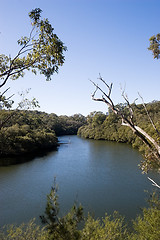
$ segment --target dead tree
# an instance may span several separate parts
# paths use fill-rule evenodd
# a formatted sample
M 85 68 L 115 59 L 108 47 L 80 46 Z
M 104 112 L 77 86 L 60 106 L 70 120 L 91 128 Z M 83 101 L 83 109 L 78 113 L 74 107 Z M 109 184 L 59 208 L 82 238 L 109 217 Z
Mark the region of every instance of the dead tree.
M 92 81 L 91 81 L 96 88 L 93 94 L 92 95 L 92 99 L 95 101 L 100 101 L 105 103 L 116 115 L 120 117 L 122 121 L 122 125 L 125 126 L 129 127 L 135 135 L 139 137 L 148 147 L 153 156 L 152 160 L 160 169 L 160 145 L 149 135 L 141 128 L 135 124 L 134 119 L 134 112 L 130 103 L 129 102 L 127 97 L 123 91 L 122 95 L 125 100 L 126 104 L 126 105 L 129 111 L 129 113 L 127 116 L 124 111 L 117 107 L 116 106 L 113 101 L 111 97 L 112 88 L 113 84 L 108 85 L 104 79 L 100 76 L 99 80 L 103 83 L 106 88 L 107 86 L 108 93 L 102 89 L 99 85 Z M 102 94 L 101 98 L 96 98 L 96 94 L 99 90 Z

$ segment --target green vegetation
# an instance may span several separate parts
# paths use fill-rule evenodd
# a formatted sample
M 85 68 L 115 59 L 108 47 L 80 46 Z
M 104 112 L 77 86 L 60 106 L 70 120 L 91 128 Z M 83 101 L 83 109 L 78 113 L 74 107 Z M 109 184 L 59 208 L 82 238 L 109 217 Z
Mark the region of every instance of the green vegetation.
M 0 239 L 5 240 L 14 240 L 12 239 L 20 240 L 24 239 L 33 240 L 45 240 L 43 239 L 54 240 L 52 239 L 61 240 L 65 239 L 68 240 L 134 240 L 160 240 L 160 201 L 155 193 L 151 196 L 150 205 L 148 209 L 144 208 L 141 215 L 138 216 L 133 222 L 132 226 L 126 226 L 125 219 L 116 212 L 114 212 L 112 216 L 105 215 L 105 217 L 101 219 L 94 219 L 89 213 L 87 217 L 84 217 L 83 213 L 83 209 L 81 205 L 77 207 L 75 204 L 71 209 L 65 216 L 61 217 L 59 215 L 59 206 L 58 201 L 57 188 L 55 184 L 50 193 L 47 197 L 47 204 L 45 214 L 44 216 L 41 216 L 42 222 L 46 225 L 43 228 L 35 224 L 34 221 L 31 221 L 27 224 L 22 224 L 19 226 L 11 226 L 5 227 L 0 230 Z
M 51 80 L 51 76 L 59 71 L 59 67 L 63 65 L 65 60 L 64 53 L 67 49 L 54 31 L 54 29 L 47 18 L 43 19 L 41 17 L 42 10 L 40 8 L 36 8 L 29 12 L 29 17 L 31 21 L 31 29 L 29 35 L 22 37 L 17 41 L 19 46 L 19 50 L 15 56 L 11 58 L 11 55 L 0 54 L 0 89 L 5 86 L 9 79 L 14 80 L 24 76 L 26 71 L 32 71 L 33 75 L 39 73 L 45 76 L 46 80 Z M 0 92 L 0 109 L 11 109 L 13 102 L 12 98 L 14 94 L 6 98 L 6 92 L 10 89 L 8 88 Z M 24 95 L 22 92 L 21 96 L 23 99 L 18 105 L 16 109 L 25 109 L 29 109 L 30 106 L 37 107 L 38 103 L 36 99 L 30 100 L 26 98 L 24 100 Z M 38 140 L 38 145 L 45 137 L 41 135 L 47 134 L 48 139 L 54 135 L 49 136 L 48 132 L 43 134 L 42 131 L 39 136 L 32 131 L 31 135 L 35 135 Z M 21 135 L 19 128 L 19 126 L 12 126 L 13 129 L 8 130 L 14 132 L 15 131 L 17 136 Z M 0 130 L 6 122 L 10 117 L 7 118 L 0 121 Z M 30 142 L 30 136 L 27 136 L 26 139 L 22 138 L 21 141 L 24 143 L 26 149 L 26 141 Z M 17 151 L 21 151 L 16 147 Z M 23 149 L 23 147 L 20 146 L 20 149 Z M 22 137 L 24 134 L 22 130 Z M 4 133 L 1 134 L 4 135 Z M 19 144 L 19 142 L 16 143 Z
M 47 19 L 41 19 L 41 15 L 42 9 L 36 8 L 29 13 L 32 28 L 28 37 L 26 36 L 22 37 L 17 41 L 20 48 L 18 52 L 15 57 L 11 58 L 11 55 L 8 56 L 4 54 L 0 54 L 0 88 L 4 86 L 9 79 L 14 80 L 24 76 L 26 70 L 31 71 L 35 74 L 38 72 L 46 77 L 46 80 L 50 80 L 52 75 L 56 72 L 58 72 L 59 66 L 62 66 L 64 62 L 64 51 L 67 50 L 63 43 L 54 32 L 54 29 Z
M 49 239 L 47 232 L 45 229 L 46 228 L 41 228 L 41 227 L 35 224 L 34 220 L 32 220 L 28 223 L 24 224 L 24 223 L 19 226 L 12 225 L 8 226 L 4 226 L 2 230 L 1 228 L 0 235 L 0 239 L 3 240 L 44 240 Z
M 128 128 L 121 125 L 121 121 L 125 118 L 115 115 L 110 109 L 108 114 L 104 114 L 100 112 L 93 112 L 87 118 L 87 123 L 84 127 L 86 120 L 82 115 L 77 114 L 70 117 L 43 113 L 36 111 L 12 111 L 0 110 L 0 157 L 12 156 L 18 156 L 36 153 L 40 151 L 47 151 L 58 146 L 57 135 L 76 134 L 78 129 L 78 134 L 85 138 L 100 139 L 128 143 L 142 151 L 147 160 L 142 165 L 144 172 L 150 168 L 159 168 L 154 156 L 148 147 Z M 119 240 L 160 240 L 160 200 L 153 193 L 149 209 L 144 208 L 142 214 L 135 219 L 132 227 L 127 227 L 123 218 L 115 211 L 111 217 L 106 214 L 104 219 L 94 219 L 90 214 L 85 218 L 83 215 L 83 209 L 81 205 L 78 208 L 75 204 L 66 216 L 59 217 L 59 209 L 57 192 L 57 188 L 55 185 L 47 197 L 47 205 L 45 215 L 40 217 L 45 225 L 44 229 L 38 226 L 32 220 L 27 224 L 23 224 L 19 226 L 10 226 L 2 229 L 0 233 L 0 239 L 5 240 L 39 239 L 79 240 L 98 240 L 102 239 Z M 41 20 L 41 9 L 37 8 L 28 13 L 32 23 L 32 28 L 28 37 L 22 37 L 18 42 L 20 49 L 16 56 L 12 58 L 3 54 L 0 55 L 0 89 L 4 86 L 9 79 L 14 80 L 24 76 L 25 71 L 30 70 L 35 74 L 38 72 L 46 77 L 46 80 L 50 80 L 53 73 L 58 72 L 59 68 L 64 62 L 64 52 L 66 48 L 63 43 L 53 31 L 55 31 L 47 19 Z M 132 108 L 134 111 L 134 123 L 146 132 L 160 144 L 160 138 L 150 122 L 143 106 L 132 104 Z M 160 114 L 160 102 L 147 103 L 147 110 L 157 129 L 160 130 L 159 122 Z M 160 34 L 150 38 L 150 45 L 149 49 L 153 52 L 154 58 L 159 58 Z M 0 96 L 0 108 L 11 108 L 13 102 L 4 95 L 7 89 Z M 114 108 L 114 104 L 112 110 L 120 112 L 122 109 L 126 116 L 131 116 L 126 105 L 120 104 Z M 104 94 L 109 100 L 112 84 L 109 90 L 109 95 Z M 105 101 L 104 96 L 100 101 Z M 79 225 L 83 220 L 83 226 Z
M 160 53 L 160 34 L 159 32 L 156 36 L 154 35 L 149 39 L 150 43 L 150 45 L 148 49 L 149 50 L 151 50 L 153 54 L 154 58 L 155 58 L 159 59 Z
M 109 113 L 105 114 L 101 112 L 93 112 L 87 116 L 87 124 L 79 128 L 79 129 L 77 134 L 85 138 L 97 139 L 101 139 L 106 140 L 119 142 L 132 144 L 133 148 L 138 148 L 144 155 L 146 158 L 145 164 L 143 162 L 142 167 L 144 171 L 145 169 L 146 160 L 147 162 L 147 170 L 150 168 L 160 168 L 156 161 L 154 161 L 154 156 L 150 156 L 148 161 L 147 157 L 150 153 L 150 149 L 135 135 L 131 129 L 126 127 L 127 126 L 122 126 L 122 121 L 120 116 L 118 116 L 109 109 Z M 160 144 L 160 138 L 150 122 L 146 112 L 142 104 L 137 106 L 133 103 L 132 108 L 134 112 L 134 121 L 136 125 L 140 127 L 144 130 Z M 147 104 L 146 107 L 149 114 L 158 130 L 160 130 L 159 120 L 160 118 L 160 102 L 156 101 Z M 127 116 L 129 115 L 128 108 L 124 104 L 120 104 L 115 107 L 123 110 Z
M 54 149 L 58 146 L 58 141 L 57 136 L 62 135 L 67 135 L 76 134 L 79 127 L 81 126 L 86 122 L 85 117 L 80 114 L 76 114 L 70 117 L 66 116 L 59 116 L 59 117 L 55 114 L 48 114 L 43 112 L 33 111 L 12 111 L 0 110 L 0 121 L 4 123 L 5 122 L 3 126 L 0 131 L 0 156 L 2 157 L 11 156 L 9 157 L 17 156 L 35 154 L 43 152 Z M 2 164 L 5 164 L 4 160 Z

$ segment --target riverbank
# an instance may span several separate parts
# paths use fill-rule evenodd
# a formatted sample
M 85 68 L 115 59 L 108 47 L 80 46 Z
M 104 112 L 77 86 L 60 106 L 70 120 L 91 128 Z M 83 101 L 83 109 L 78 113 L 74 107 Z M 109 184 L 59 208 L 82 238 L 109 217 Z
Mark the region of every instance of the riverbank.
M 81 126 L 86 122 L 85 117 L 79 114 L 76 114 L 70 117 L 64 116 L 58 116 L 55 114 L 48 114 L 43 112 L 33 111 L 12 111 L 0 110 L 0 119 L 1 123 L 0 136 L 0 151 L 1 165 L 5 165 L 5 158 L 6 160 L 6 165 L 17 163 L 20 163 L 26 161 L 23 159 L 29 159 L 44 154 L 57 148 L 58 144 L 59 145 L 57 136 L 69 134 L 77 134 L 77 129 Z
M 146 172 L 151 169 L 156 169 L 158 170 L 160 166 L 159 165 L 157 160 L 157 165 L 155 160 L 153 160 L 155 156 L 154 155 L 154 151 L 150 151 L 147 145 L 135 134 L 133 132 L 129 127 L 122 125 L 122 118 L 117 115 L 110 110 L 109 113 L 105 114 L 101 112 L 92 112 L 87 118 L 87 124 L 80 127 L 78 131 L 78 135 L 85 138 L 100 140 L 106 140 L 110 141 L 130 144 L 133 148 L 137 148 L 141 153 L 147 159 L 146 156 L 150 156 L 146 161 L 142 163 L 142 169 Z M 146 104 L 146 108 L 149 113 L 147 114 L 142 104 L 136 105 L 133 104 L 132 108 L 134 115 L 133 117 L 134 125 L 139 127 L 142 129 L 159 144 L 159 136 L 157 132 L 153 127 L 153 125 L 150 120 L 148 116 L 149 115 L 152 120 L 157 128 L 157 130 L 160 130 L 160 126 L 159 122 L 160 116 L 160 101 L 154 101 L 154 102 Z M 123 110 L 125 115 L 129 114 L 128 110 L 124 104 L 120 104 L 115 107 Z M 151 143 L 149 141 L 148 145 Z M 144 138 L 145 140 L 145 135 Z

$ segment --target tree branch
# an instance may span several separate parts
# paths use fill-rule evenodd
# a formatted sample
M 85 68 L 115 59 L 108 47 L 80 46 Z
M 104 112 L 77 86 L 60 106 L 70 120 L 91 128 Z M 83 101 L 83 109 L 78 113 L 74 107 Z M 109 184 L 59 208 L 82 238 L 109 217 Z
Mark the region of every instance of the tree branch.
M 111 95 L 112 85 L 111 83 L 110 87 L 101 77 L 99 79 L 108 87 L 109 93 L 107 94 L 96 84 L 92 81 L 90 80 L 96 88 L 96 89 L 92 95 L 92 99 L 95 101 L 100 101 L 106 103 L 115 114 L 120 116 L 122 120 L 122 125 L 130 127 L 133 132 L 134 133 L 149 147 L 156 157 L 158 162 L 160 163 L 160 147 L 158 143 L 142 129 L 134 124 L 133 119 L 133 110 L 130 103 L 129 104 L 128 98 L 124 95 L 124 91 L 122 94 L 122 95 L 126 102 L 129 109 L 130 114 L 129 117 L 120 109 L 116 108 L 110 96 Z M 101 98 L 96 98 L 95 95 L 99 89 L 103 94 Z M 152 143 L 153 145 L 150 144 Z M 154 149 L 153 147 L 154 145 Z M 155 152 L 156 150 L 156 154 Z
M 160 186 L 152 179 L 148 177 L 148 178 L 152 183 L 152 185 L 158 188 L 160 188 Z
M 142 101 L 144 108 L 151 123 L 153 127 L 159 136 L 160 136 L 160 133 L 156 127 L 153 121 L 150 116 L 145 104 L 144 101 L 143 97 L 139 94 L 141 93 L 138 93 Z

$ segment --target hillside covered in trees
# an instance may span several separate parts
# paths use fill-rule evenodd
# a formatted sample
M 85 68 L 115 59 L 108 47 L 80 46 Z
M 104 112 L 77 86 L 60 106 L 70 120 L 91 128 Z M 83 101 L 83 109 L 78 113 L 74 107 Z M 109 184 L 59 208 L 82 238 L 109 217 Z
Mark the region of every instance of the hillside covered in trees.
M 70 117 L 66 116 L 57 116 L 55 113 L 49 114 L 43 112 L 35 111 L 11 111 L 1 110 L 0 113 L 1 130 L 0 131 L 0 157 L 9 157 L 34 154 L 41 153 L 49 150 L 54 149 L 58 146 L 58 141 L 57 136 L 64 135 L 69 135 L 76 134 L 79 127 L 83 125 L 86 122 L 85 117 L 80 114 L 76 114 Z
M 79 128 L 78 133 L 81 137 L 100 140 L 106 140 L 119 142 L 131 144 L 134 148 L 138 148 L 146 157 L 148 153 L 149 154 L 147 146 L 133 133 L 131 129 L 125 126 L 122 126 L 122 121 L 120 117 L 115 114 L 109 109 L 109 113 L 105 114 L 101 112 L 94 112 L 90 113 L 87 117 L 87 124 Z M 143 104 L 135 105 L 133 103 L 132 108 L 134 112 L 134 120 L 136 124 L 144 130 L 151 136 L 156 139 L 159 144 L 160 140 L 158 135 L 152 125 L 144 108 Z M 149 115 L 154 123 L 156 128 L 160 130 L 160 121 L 159 123 L 160 115 L 160 101 L 154 101 L 145 105 Z M 115 107 L 123 110 L 127 116 L 128 110 L 125 104 L 120 104 Z

